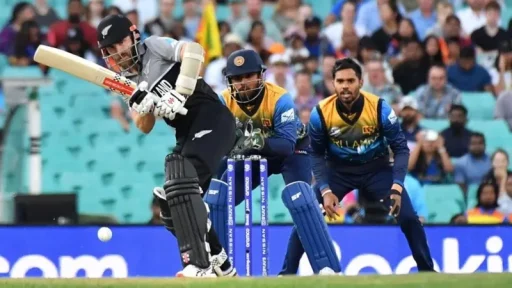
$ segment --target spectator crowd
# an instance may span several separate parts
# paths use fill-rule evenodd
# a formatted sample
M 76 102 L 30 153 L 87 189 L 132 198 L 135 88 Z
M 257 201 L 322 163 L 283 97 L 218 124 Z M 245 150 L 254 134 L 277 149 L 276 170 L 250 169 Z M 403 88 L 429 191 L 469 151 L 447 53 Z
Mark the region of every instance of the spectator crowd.
M 308 122 L 311 109 L 322 99 L 334 93 L 331 70 L 336 58 L 349 57 L 356 59 L 364 69 L 364 91 L 378 95 L 390 103 L 401 118 L 401 124 L 410 148 L 409 173 L 405 183 L 422 222 L 428 218 L 428 210 L 425 204 L 423 185 L 457 183 L 466 196 L 470 185 L 478 185 L 476 207 L 468 207 L 467 212 L 453 217 L 453 223 L 498 223 L 507 222 L 512 211 L 512 171 L 508 170 L 510 156 L 502 149 L 487 154 L 485 134 L 467 129 L 468 111 L 461 101 L 461 94 L 471 92 L 489 92 L 496 98 L 495 118 L 504 120 L 512 128 L 512 21 L 503 24 L 502 12 L 507 9 L 505 1 L 485 0 L 466 0 L 463 7 L 459 8 L 461 1 L 410 0 L 406 1 L 382 0 L 336 0 L 328 16 L 323 19 L 316 16 L 312 6 L 300 0 L 279 0 L 268 2 L 257 0 L 229 0 L 222 3 L 229 7 L 229 17 L 218 23 L 224 54 L 208 64 L 204 72 L 204 78 L 218 94 L 227 87 L 223 74 L 228 54 L 240 49 L 252 49 L 257 51 L 269 68 L 266 74 L 267 80 L 287 89 L 293 97 L 302 122 Z M 46 0 L 35 0 L 33 4 L 21 2 L 15 5 L 11 17 L 0 33 L 0 53 L 7 55 L 10 65 L 19 66 L 38 65 L 32 59 L 38 45 L 43 44 L 57 47 L 105 66 L 96 45 L 96 27 L 101 18 L 109 14 L 125 14 L 139 29 L 143 38 L 153 35 L 191 41 L 195 39 L 200 23 L 202 2 L 195 0 L 182 0 L 183 14 L 178 18 L 174 17 L 175 0 L 112 0 L 112 5 L 107 7 L 103 0 L 89 0 L 86 5 L 79 0 L 68 0 L 67 17 L 62 20 Z M 113 101 L 110 113 L 126 131 L 130 128 L 130 115 L 123 101 Z M 440 133 L 422 128 L 422 119 L 448 119 L 450 125 Z M 345 212 L 357 204 L 357 190 L 344 198 Z M 263 17 L 263 5 L 274 4 L 274 11 L 270 18 Z

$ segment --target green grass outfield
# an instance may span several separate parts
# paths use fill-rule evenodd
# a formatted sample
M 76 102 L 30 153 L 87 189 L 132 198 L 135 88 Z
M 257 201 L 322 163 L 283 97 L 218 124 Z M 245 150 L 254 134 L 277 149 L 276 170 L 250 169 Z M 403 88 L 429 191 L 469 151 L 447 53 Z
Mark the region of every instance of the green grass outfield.
M 448 288 L 479 288 L 512 287 L 512 274 L 423 274 L 379 276 L 358 276 L 314 277 L 250 278 L 196 279 L 162 279 L 144 278 L 126 279 L 14 279 L 0 280 L 0 288 L 17 288 L 22 287 L 29 288 L 50 287 L 54 288 L 63 287 L 71 287 L 75 288 L 86 287 L 109 287 L 113 288 L 146 287 L 178 287 L 197 288 L 210 287 L 233 288 L 262 288 L 266 287 L 277 288 L 288 288 L 297 287 L 320 288 L 333 287 L 340 288 L 355 287 L 359 288 L 366 287 L 383 287 L 387 288 L 408 287 L 420 288 L 425 287 Z

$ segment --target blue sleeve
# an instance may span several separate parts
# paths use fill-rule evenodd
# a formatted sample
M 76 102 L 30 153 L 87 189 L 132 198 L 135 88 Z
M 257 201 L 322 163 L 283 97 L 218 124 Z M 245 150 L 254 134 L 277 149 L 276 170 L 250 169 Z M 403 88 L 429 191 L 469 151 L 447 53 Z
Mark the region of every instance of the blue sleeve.
M 346 0 L 338 0 L 333 6 L 330 12 L 330 14 L 333 14 L 338 20 L 340 17 L 340 15 L 342 7 L 345 1 Z
M 290 94 L 286 93 L 277 101 L 275 108 L 273 121 L 274 127 L 274 136 L 265 139 L 265 144 L 261 152 L 263 155 L 282 156 L 286 156 L 291 155 L 294 151 L 297 138 L 297 121 L 299 121 L 295 114 L 295 110 L 294 103 Z
M 312 169 L 314 177 L 321 191 L 324 189 L 329 187 L 327 177 L 327 167 L 325 157 L 327 150 L 327 145 L 322 123 L 319 113 L 316 107 L 311 112 L 308 130 L 308 134 L 310 138 L 312 153 L 311 152 Z
M 392 108 L 385 101 L 381 101 L 381 119 L 383 135 L 385 137 L 393 152 L 394 157 L 393 174 L 393 182 L 399 184 L 403 187 L 403 183 L 408 170 L 409 150 L 406 139 L 400 127 L 398 118 Z

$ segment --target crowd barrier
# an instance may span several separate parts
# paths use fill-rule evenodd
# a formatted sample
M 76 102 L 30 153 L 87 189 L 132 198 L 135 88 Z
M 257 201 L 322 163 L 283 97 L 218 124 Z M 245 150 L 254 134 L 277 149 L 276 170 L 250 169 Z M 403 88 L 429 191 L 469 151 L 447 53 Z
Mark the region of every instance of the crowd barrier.
M 97 227 L 65 227 L 35 227 L 5 226 L 0 228 L 0 277 L 45 277 L 49 278 L 100 277 L 172 277 L 181 267 L 174 237 L 161 226 L 113 226 L 113 239 L 105 244 L 97 239 Z M 425 228 L 437 271 L 452 273 L 493 272 L 512 272 L 512 226 L 429 226 Z M 407 243 L 399 228 L 394 226 L 331 226 L 330 230 L 342 265 L 342 274 L 347 275 L 370 274 L 403 274 L 416 272 L 415 263 L 410 255 Z M 268 230 L 270 274 L 275 275 L 280 271 L 291 226 L 271 226 Z M 243 227 L 237 227 L 236 246 L 239 250 L 237 262 L 240 274 L 245 274 L 243 256 L 244 243 Z M 299 275 L 308 275 L 312 273 L 305 255 L 300 264 Z M 255 227 L 253 243 L 259 243 L 259 227 Z M 256 245 L 254 255 L 259 255 L 261 246 Z M 254 267 L 261 267 L 260 259 L 256 258 Z M 257 269 L 253 275 L 257 275 L 262 272 Z

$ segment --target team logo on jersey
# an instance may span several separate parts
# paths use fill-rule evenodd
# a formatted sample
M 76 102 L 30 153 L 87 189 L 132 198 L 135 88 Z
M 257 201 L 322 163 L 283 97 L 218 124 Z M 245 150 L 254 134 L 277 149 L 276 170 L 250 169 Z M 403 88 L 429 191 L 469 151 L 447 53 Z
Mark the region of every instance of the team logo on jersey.
M 236 56 L 238 57 L 235 57 L 234 62 L 235 66 L 238 66 L 239 67 L 243 65 L 245 61 L 244 57 L 240 56 Z
M 371 135 L 375 133 L 375 131 L 376 127 L 374 126 L 363 126 L 362 129 L 363 135 Z

